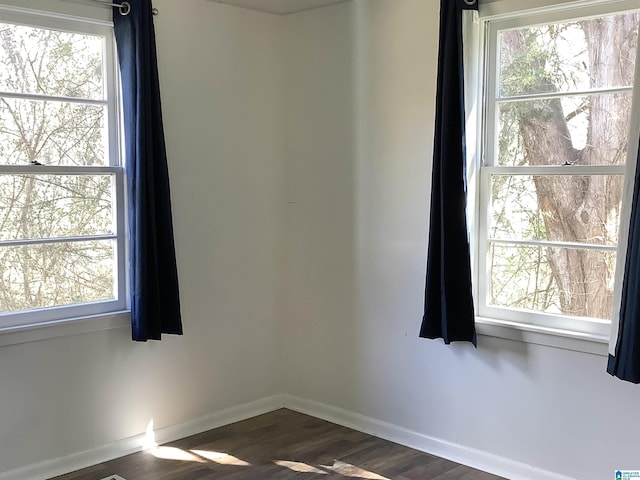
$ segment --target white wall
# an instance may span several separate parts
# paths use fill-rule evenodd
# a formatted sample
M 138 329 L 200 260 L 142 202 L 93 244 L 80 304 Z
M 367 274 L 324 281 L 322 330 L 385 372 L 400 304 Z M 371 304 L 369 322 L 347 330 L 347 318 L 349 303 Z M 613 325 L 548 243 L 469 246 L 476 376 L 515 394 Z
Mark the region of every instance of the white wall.
M 290 394 L 390 423 L 422 435 L 501 456 L 529 466 L 583 480 L 612 478 L 615 468 L 639 468 L 640 388 L 612 379 L 605 371 L 607 358 L 482 336 L 477 351 L 468 345 L 449 345 L 417 338 L 423 306 L 437 52 L 438 2 L 434 0 L 357 0 L 353 3 L 288 17 L 286 122 L 287 148 L 287 196 L 288 204 L 286 284 L 290 295 L 284 329 L 286 337 L 286 386 Z
M 167 338 L 160 343 L 134 344 L 127 328 L 0 348 L 0 474 L 13 469 L 91 449 L 143 433 L 152 417 L 157 429 L 283 392 L 280 371 L 281 353 L 276 311 L 283 216 L 282 129 L 283 76 L 281 18 L 196 0 L 154 0 L 161 14 L 155 19 L 171 183 L 185 336 Z M 95 9 L 67 2 L 14 0 L 13 4 L 25 7 L 40 7 L 92 16 Z M 96 16 L 103 16 L 109 9 L 98 9 Z

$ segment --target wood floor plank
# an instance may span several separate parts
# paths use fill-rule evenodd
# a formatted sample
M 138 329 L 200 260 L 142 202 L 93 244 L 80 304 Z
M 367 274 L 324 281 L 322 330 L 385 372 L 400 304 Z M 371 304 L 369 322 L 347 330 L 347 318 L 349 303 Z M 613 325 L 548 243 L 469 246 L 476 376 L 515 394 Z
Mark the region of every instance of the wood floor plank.
M 49 480 L 98 480 L 117 473 L 126 480 L 334 480 L 340 479 L 381 480 L 501 480 L 498 477 L 356 431 L 286 409 L 281 410 L 198 434 L 160 447 L 152 451 L 144 451 Z

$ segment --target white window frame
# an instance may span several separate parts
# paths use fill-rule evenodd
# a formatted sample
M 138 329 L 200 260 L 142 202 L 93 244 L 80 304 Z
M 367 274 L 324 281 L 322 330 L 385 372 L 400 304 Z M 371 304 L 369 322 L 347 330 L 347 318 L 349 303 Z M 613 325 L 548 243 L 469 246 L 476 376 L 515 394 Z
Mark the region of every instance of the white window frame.
M 496 118 L 499 67 L 497 49 L 498 31 L 557 22 L 579 18 L 595 17 L 640 10 L 640 3 L 635 0 L 625 0 L 610 2 L 588 0 L 527 11 L 496 13 L 509 2 L 505 0 L 498 7 L 492 6 L 490 15 L 481 16 L 478 39 L 480 43 L 478 52 L 484 52 L 478 69 L 477 94 L 484 108 L 478 109 L 477 145 L 473 145 L 480 153 L 470 164 L 471 205 L 477 202 L 475 213 L 471 211 L 472 238 L 477 239 L 473 243 L 474 289 L 479 333 L 599 354 L 606 355 L 612 321 L 542 313 L 497 307 L 488 304 L 487 279 L 489 274 L 486 263 L 489 243 L 487 228 L 489 221 L 490 179 L 492 174 L 521 174 L 526 175 L 546 173 L 579 175 L 602 174 L 624 174 L 625 178 L 621 212 L 619 245 L 610 249 L 618 252 L 614 292 L 614 306 L 619 302 L 626 245 L 626 230 L 628 226 L 638 144 L 635 140 L 640 134 L 640 123 L 636 120 L 640 112 L 639 56 L 636 62 L 636 77 L 634 81 L 629 145 L 626 165 L 604 166 L 600 167 L 586 166 L 501 167 L 485 166 L 485 161 L 494 157 L 497 139 L 495 129 L 497 121 L 487 122 L 488 118 Z M 571 92 L 566 95 L 578 95 L 584 92 Z M 603 92 L 622 90 L 614 88 Z M 522 242 L 530 245 L 539 242 Z M 593 341 L 600 345 L 588 345 Z
M 125 176 L 123 163 L 120 82 L 112 23 L 102 21 L 11 7 L 0 6 L 0 22 L 74 33 L 102 36 L 104 48 L 103 63 L 105 100 L 89 100 L 33 94 L 2 93 L 4 97 L 37 100 L 49 100 L 106 106 L 107 116 L 109 166 L 46 166 L 24 165 L 0 165 L 0 174 L 20 174 L 109 175 L 113 177 L 114 219 L 115 233 L 97 236 L 65 238 L 64 240 L 96 240 L 111 239 L 116 241 L 114 264 L 114 299 L 105 301 L 61 306 L 0 314 L 0 346 L 72 334 L 122 327 L 129 324 L 128 305 L 127 243 Z M 0 242 L 0 245 L 18 245 L 29 244 L 29 239 L 24 241 Z M 41 327 L 56 327 L 45 332 L 32 333 Z

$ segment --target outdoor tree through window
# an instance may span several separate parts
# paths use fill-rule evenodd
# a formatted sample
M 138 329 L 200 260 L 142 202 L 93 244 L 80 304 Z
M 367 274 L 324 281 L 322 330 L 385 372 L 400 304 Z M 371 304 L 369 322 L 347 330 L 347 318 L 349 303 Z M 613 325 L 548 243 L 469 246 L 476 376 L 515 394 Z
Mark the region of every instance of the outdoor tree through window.
M 551 315 L 547 326 L 564 327 L 554 315 L 592 319 L 594 325 L 606 323 L 611 318 L 617 247 L 632 105 L 634 76 L 640 14 L 636 11 L 545 23 L 514 27 L 507 21 L 498 21 L 489 27 L 490 46 L 486 140 L 485 165 L 482 169 L 481 199 L 484 213 L 481 271 L 487 272 L 483 309 L 491 316 L 502 310 Z
M 36 310 L 50 309 L 42 318 L 59 318 L 122 309 L 124 305 L 123 172 L 119 162 L 117 104 L 111 28 L 94 25 L 88 32 L 85 26 L 38 17 L 0 23 L 0 326 L 26 323 Z M 21 313 L 30 313 L 29 317 L 15 315 Z

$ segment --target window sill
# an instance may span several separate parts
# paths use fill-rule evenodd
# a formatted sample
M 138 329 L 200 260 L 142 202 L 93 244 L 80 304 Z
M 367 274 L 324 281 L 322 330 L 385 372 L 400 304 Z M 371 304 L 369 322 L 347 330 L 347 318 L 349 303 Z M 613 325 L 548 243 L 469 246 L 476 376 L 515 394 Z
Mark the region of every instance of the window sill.
M 5 328 L 0 328 L 0 347 L 24 343 L 40 341 L 55 338 L 128 327 L 130 326 L 130 311 L 122 311 L 77 318 L 67 319 L 40 323 L 36 324 Z
M 608 356 L 608 350 L 609 336 L 581 333 L 570 331 L 501 320 L 497 320 L 483 317 L 476 317 L 476 327 L 478 335 L 482 335 L 547 346 L 601 356 Z

